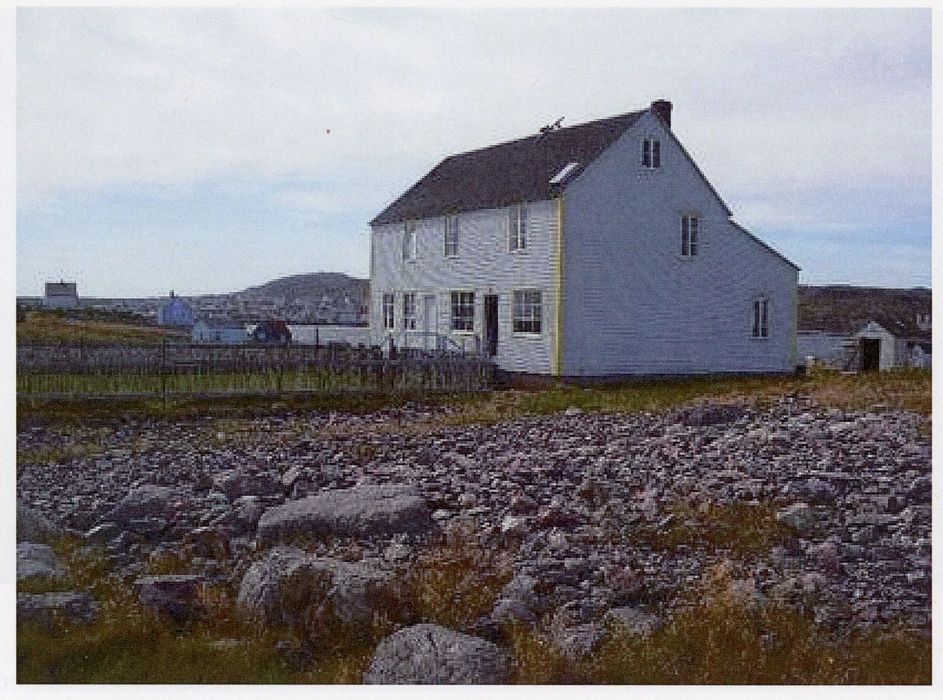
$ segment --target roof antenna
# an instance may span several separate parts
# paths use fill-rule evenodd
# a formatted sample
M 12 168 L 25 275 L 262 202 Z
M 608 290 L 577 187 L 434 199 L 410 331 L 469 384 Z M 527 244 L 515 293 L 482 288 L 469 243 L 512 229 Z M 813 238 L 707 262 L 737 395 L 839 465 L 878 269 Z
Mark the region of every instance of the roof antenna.
M 561 128 L 561 123 L 565 117 L 561 116 L 561 117 L 551 124 L 543 126 L 539 129 L 540 133 L 538 140 L 543 137 L 547 135 L 553 131 Z

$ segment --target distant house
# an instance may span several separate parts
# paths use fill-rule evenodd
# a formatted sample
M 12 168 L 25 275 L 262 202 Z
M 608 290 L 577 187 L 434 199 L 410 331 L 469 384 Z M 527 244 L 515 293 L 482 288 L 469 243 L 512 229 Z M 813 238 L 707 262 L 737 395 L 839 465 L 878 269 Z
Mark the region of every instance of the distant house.
M 734 221 L 729 209 L 672 131 L 672 104 L 660 99 L 645 109 L 565 128 L 552 125 L 526 137 L 445 158 L 371 221 L 370 325 L 374 344 L 424 347 L 431 337 L 437 346 L 480 347 L 503 370 L 568 377 L 721 373 L 787 373 L 795 370 L 797 266 Z
M 807 364 L 809 359 L 816 363 L 833 368 L 852 371 L 883 371 L 901 367 L 915 367 L 929 369 L 931 365 L 932 340 L 929 314 L 920 313 L 909 319 L 882 317 L 865 320 L 835 320 L 824 328 L 800 329 L 797 335 L 797 352 L 801 362 Z
M 71 308 L 78 308 L 79 302 L 77 291 L 77 283 L 61 281 L 58 282 L 49 282 L 45 283 L 45 292 L 43 305 L 48 308 L 60 309 Z
M 160 304 L 157 311 L 157 325 L 185 326 L 190 326 L 194 325 L 194 315 L 191 307 L 185 300 L 176 296 L 171 289 L 168 299 Z
M 280 320 L 266 320 L 256 325 L 252 331 L 250 337 L 254 342 L 283 345 L 291 342 L 292 336 L 291 332 L 285 322 Z
M 199 343 L 244 344 L 250 339 L 245 326 L 229 322 L 211 322 L 200 320 L 193 324 L 192 333 L 192 342 Z

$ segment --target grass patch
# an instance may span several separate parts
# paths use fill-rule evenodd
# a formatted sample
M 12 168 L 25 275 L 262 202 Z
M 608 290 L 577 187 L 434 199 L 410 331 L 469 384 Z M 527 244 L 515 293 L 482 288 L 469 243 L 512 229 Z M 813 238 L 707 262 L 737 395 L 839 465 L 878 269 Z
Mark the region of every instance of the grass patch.
M 927 684 L 931 682 L 930 639 L 914 634 L 859 633 L 840 641 L 797 611 L 776 605 L 750 606 L 729 592 L 729 581 L 722 576 L 710 582 L 696 604 L 647 638 L 616 631 L 603 645 L 593 662 L 593 673 L 598 682 L 618 684 Z
M 189 333 L 178 330 L 148 324 L 146 320 L 131 314 L 86 310 L 60 310 L 32 309 L 27 311 L 25 321 L 16 324 L 16 343 L 97 342 L 114 342 L 135 345 L 158 343 L 164 339 L 189 339 Z
M 769 552 L 773 546 L 788 544 L 796 540 L 795 533 L 787 526 L 776 519 L 776 506 L 771 503 L 734 502 L 727 504 L 703 504 L 698 507 L 687 504 L 676 504 L 668 509 L 669 523 L 659 527 L 634 527 L 629 539 L 633 545 L 649 546 L 654 549 L 671 551 L 683 546 L 703 548 L 711 552 L 725 550 L 738 557 L 742 557 Z
M 405 579 L 406 590 L 417 621 L 434 623 L 455 629 L 466 628 L 484 615 L 490 613 L 501 590 L 512 577 L 511 558 L 507 552 L 483 546 L 477 538 L 475 526 L 470 523 L 460 523 L 447 530 L 441 541 L 420 554 Z
M 87 627 L 71 625 L 51 631 L 27 625 L 17 625 L 17 683 L 277 683 L 310 682 L 313 676 L 290 670 L 278 655 L 271 640 L 263 638 L 238 639 L 232 646 L 219 646 L 214 636 L 198 631 L 180 632 L 157 620 L 134 614 L 124 621 L 108 618 Z
M 661 628 L 644 637 L 613 627 L 593 656 L 579 660 L 566 659 L 547 639 L 545 631 L 519 628 L 512 633 L 513 681 L 517 683 L 558 684 L 568 683 L 689 685 L 694 684 L 829 684 L 929 684 L 931 680 L 931 637 L 902 631 L 857 633 L 841 640 L 800 613 L 783 607 L 750 605 L 731 591 L 729 573 L 720 566 L 697 588 L 687 593 L 692 605 Z
M 529 415 L 542 415 L 576 407 L 588 411 L 628 412 L 669 410 L 699 400 L 715 399 L 765 403 L 789 395 L 807 396 L 820 405 L 848 410 L 907 409 L 929 417 L 932 409 L 931 373 L 925 369 L 851 375 L 817 370 L 804 377 L 703 377 L 640 381 L 585 387 L 563 385 L 534 391 L 502 390 L 473 394 L 433 394 L 411 391 L 387 392 L 326 390 L 311 394 L 216 396 L 169 395 L 165 402 L 159 397 L 110 396 L 106 399 L 44 400 L 17 394 L 17 421 L 83 423 L 92 420 L 111 420 L 134 416 L 173 420 L 203 417 L 242 418 L 322 411 L 364 413 L 400 407 L 408 403 L 450 407 L 450 412 L 420 423 L 412 422 L 395 428 L 407 432 L 423 432 L 467 424 L 492 424 Z

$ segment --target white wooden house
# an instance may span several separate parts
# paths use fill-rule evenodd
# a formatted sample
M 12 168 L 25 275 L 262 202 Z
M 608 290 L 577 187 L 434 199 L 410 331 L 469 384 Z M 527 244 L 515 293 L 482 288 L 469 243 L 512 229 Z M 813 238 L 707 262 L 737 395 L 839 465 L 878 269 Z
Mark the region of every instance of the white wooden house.
M 77 292 L 77 282 L 66 282 L 61 280 L 58 282 L 46 282 L 43 304 L 46 308 L 61 309 L 66 309 L 77 308 L 79 305 L 79 298 Z
M 504 370 L 573 377 L 715 373 L 785 373 L 795 369 L 797 267 L 732 220 L 730 211 L 671 130 L 671 103 L 660 99 L 648 109 L 566 128 L 545 127 L 540 134 L 446 158 L 371 221 L 371 332 L 374 343 L 481 347 Z

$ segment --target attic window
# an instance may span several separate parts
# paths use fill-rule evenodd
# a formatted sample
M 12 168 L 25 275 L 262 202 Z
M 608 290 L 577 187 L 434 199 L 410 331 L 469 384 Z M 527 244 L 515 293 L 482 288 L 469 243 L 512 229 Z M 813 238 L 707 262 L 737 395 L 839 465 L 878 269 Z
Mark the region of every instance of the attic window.
M 685 257 L 691 257 L 698 255 L 698 238 L 699 220 L 697 216 L 690 215 L 686 215 L 681 217 L 681 255 Z
M 417 225 L 415 221 L 407 221 L 404 225 L 403 245 L 402 254 L 403 260 L 414 260 L 417 256 Z
M 642 141 L 642 163 L 643 167 L 650 169 L 660 168 L 660 141 L 652 137 L 648 137 Z
M 509 213 L 509 251 L 514 251 L 525 250 L 527 241 L 526 239 L 527 221 L 527 208 L 525 204 L 521 204 L 511 207 Z
M 454 257 L 458 255 L 458 215 L 450 215 L 445 217 L 444 246 L 444 255 L 447 257 Z
M 550 179 L 549 184 L 554 185 L 561 185 L 571 173 L 578 167 L 579 163 L 577 162 L 570 162 L 565 166 L 555 175 Z

